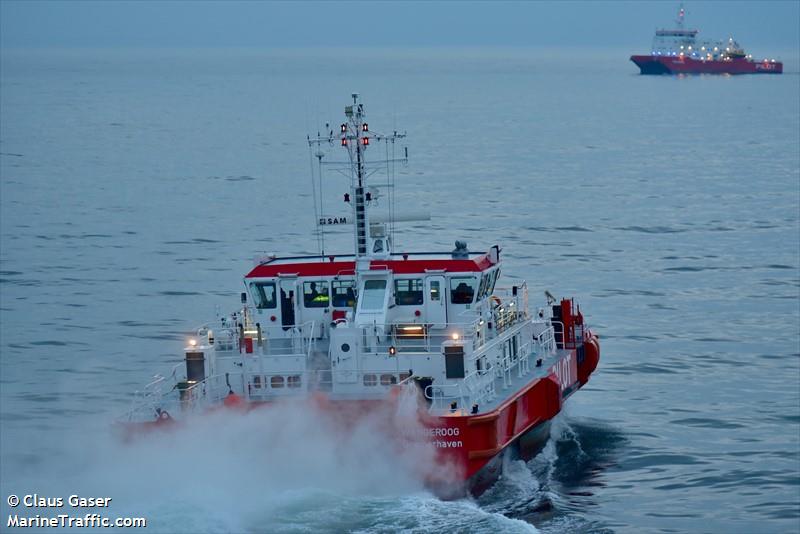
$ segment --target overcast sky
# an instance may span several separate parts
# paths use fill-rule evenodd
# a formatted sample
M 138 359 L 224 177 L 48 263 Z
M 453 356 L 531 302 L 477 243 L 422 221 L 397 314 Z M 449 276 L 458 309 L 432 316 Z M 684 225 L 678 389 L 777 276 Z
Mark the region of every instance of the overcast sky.
M 667 1 L 607 2 L 460 2 L 218 2 L 36 1 L 0 0 L 0 44 L 4 47 L 222 47 L 229 46 L 268 47 L 336 46 L 353 47 L 492 46 L 595 46 L 647 51 L 655 27 L 671 27 L 680 2 Z M 800 45 L 800 0 L 768 1 L 685 1 L 688 25 L 700 29 L 704 38 L 736 38 L 745 46 L 763 50 L 767 47 L 798 52 Z

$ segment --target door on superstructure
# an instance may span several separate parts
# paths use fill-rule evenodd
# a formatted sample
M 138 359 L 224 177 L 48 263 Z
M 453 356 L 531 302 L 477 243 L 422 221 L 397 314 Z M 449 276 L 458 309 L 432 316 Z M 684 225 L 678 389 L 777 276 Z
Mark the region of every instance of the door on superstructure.
M 359 376 L 358 370 L 359 366 L 360 342 L 361 330 L 354 328 L 336 328 L 331 331 L 330 352 L 333 377 L 333 387 L 335 392 L 341 392 L 342 388 L 342 384 L 357 384 Z
M 296 279 L 292 278 L 293 279 L 282 279 L 280 282 L 280 298 L 281 320 L 282 326 L 284 330 L 287 330 L 296 324 L 295 319 L 295 301 Z
M 358 302 L 356 308 L 355 323 L 359 326 L 371 326 L 384 328 L 386 324 L 386 315 L 388 308 L 389 300 L 392 296 L 392 292 L 388 290 L 392 285 L 393 281 L 390 273 L 384 272 L 362 274 L 363 280 L 359 288 Z
M 447 322 L 446 309 L 446 301 L 444 293 L 445 289 L 445 280 L 444 276 L 428 276 L 425 280 L 425 312 L 426 322 L 431 325 L 431 328 L 444 328 Z

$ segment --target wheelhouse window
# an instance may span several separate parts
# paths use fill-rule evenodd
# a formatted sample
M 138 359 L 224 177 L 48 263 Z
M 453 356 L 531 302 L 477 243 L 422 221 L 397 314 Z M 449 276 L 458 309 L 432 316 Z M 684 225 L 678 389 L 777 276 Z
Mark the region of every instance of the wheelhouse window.
M 354 281 L 350 280 L 346 280 L 342 281 L 332 281 L 332 301 L 334 307 L 355 307 L 356 298 L 354 286 Z
M 499 268 L 494 270 L 488 290 L 488 292 L 490 295 L 494 293 L 495 286 L 500 274 L 500 272 Z
M 395 282 L 395 303 L 398 305 L 421 305 L 423 302 L 423 279 L 397 279 Z
M 256 308 L 261 309 L 269 309 L 277 307 L 276 292 L 276 286 L 274 282 L 251 282 L 249 285 L 251 295 L 254 301 Z
M 495 283 L 499 275 L 499 269 L 494 269 L 489 271 L 482 276 L 478 292 L 477 299 L 481 300 L 492 294 L 494 289 Z
M 485 273 L 482 275 L 479 287 L 477 299 L 478 301 L 482 300 L 485 296 L 488 288 L 490 279 L 491 279 L 492 273 Z
M 473 302 L 477 284 L 475 277 L 455 277 L 450 279 L 451 299 L 451 303 L 456 304 L 469 304 Z
M 384 298 L 387 283 L 386 280 L 366 280 L 364 288 L 364 294 L 360 296 L 361 299 L 360 310 L 379 310 L 383 309 L 384 303 Z
M 303 297 L 305 308 L 321 308 L 328 307 L 330 303 L 328 288 L 328 283 L 324 281 L 317 282 L 304 282 L 303 289 Z
M 441 293 L 440 282 L 436 280 L 430 282 L 430 301 L 437 301 L 441 300 Z

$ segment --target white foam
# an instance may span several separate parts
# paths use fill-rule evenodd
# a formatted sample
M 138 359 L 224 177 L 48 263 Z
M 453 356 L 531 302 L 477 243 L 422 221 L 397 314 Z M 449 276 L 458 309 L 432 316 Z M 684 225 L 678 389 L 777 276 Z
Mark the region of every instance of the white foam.
M 242 413 L 224 410 L 188 420 L 179 428 L 151 433 L 124 444 L 107 430 L 83 429 L 65 436 L 52 459 L 29 474 L 25 484 L 39 494 L 66 495 L 77 493 L 112 497 L 113 513 L 148 517 L 154 531 L 181 529 L 196 531 L 246 531 L 277 517 L 317 510 L 315 503 L 326 498 L 389 499 L 412 495 L 435 500 L 424 488 L 425 477 L 434 474 L 440 479 L 448 475 L 436 461 L 434 447 L 425 440 L 400 439 L 390 431 L 402 426 L 401 435 L 422 435 L 413 428 L 420 425 L 416 418 L 415 398 L 401 395 L 396 410 L 388 404 L 347 424 L 335 419 L 328 409 L 321 409 L 312 401 L 275 405 Z

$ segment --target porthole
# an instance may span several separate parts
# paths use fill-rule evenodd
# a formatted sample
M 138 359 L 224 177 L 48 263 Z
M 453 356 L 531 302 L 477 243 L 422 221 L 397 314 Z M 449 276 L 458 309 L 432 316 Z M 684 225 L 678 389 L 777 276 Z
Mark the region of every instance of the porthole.
M 369 387 L 377 385 L 377 376 L 374 374 L 366 374 L 364 375 L 363 376 L 363 383 L 365 386 L 369 386 Z
M 381 385 L 385 386 L 392 385 L 397 383 L 397 379 L 395 375 L 391 374 L 382 374 L 380 378 Z

